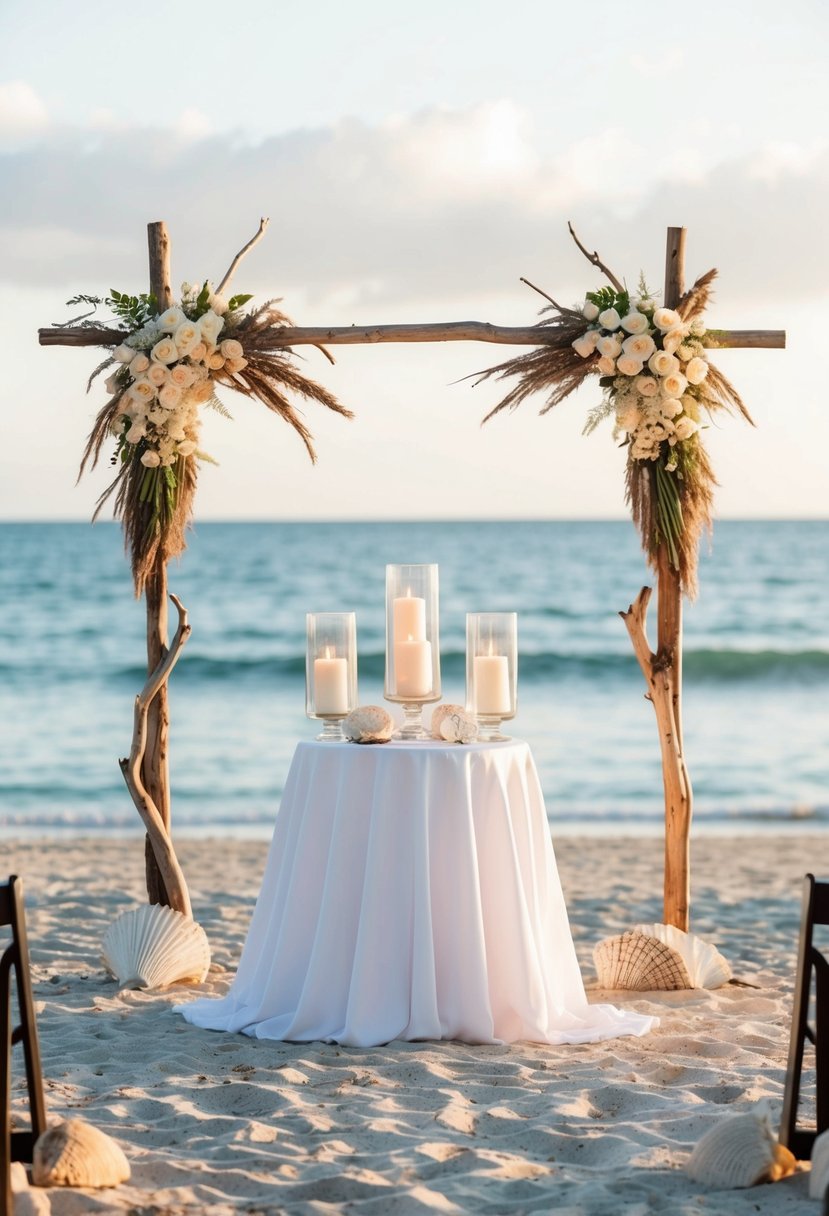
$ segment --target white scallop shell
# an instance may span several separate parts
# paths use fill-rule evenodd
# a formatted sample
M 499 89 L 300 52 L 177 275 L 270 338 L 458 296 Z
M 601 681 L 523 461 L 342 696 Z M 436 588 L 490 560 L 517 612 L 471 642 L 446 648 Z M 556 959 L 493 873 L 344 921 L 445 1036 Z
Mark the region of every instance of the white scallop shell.
M 440 725 L 440 736 L 445 741 L 455 743 L 466 744 L 476 741 L 478 734 L 478 728 L 476 720 L 464 711 L 458 711 L 445 715 Z
M 809 1196 L 814 1199 L 823 1199 L 829 1186 L 829 1130 L 817 1136 L 813 1144 L 811 1155 L 811 1171 L 809 1177 Z
M 113 1187 L 130 1179 L 130 1166 L 120 1146 L 110 1137 L 95 1127 L 77 1118 L 52 1126 L 38 1138 L 34 1147 L 32 1176 L 34 1185 L 44 1187 L 62 1186 L 77 1187 Z
M 679 953 L 684 960 L 692 987 L 711 989 L 725 985 L 732 977 L 732 971 L 727 961 L 715 947 L 695 934 L 686 933 L 671 925 L 661 924 L 635 925 L 635 931 L 658 938 Z
M 595 946 L 593 954 L 600 987 L 610 989 L 622 989 L 639 991 L 689 989 L 691 985 L 686 966 L 681 956 L 672 948 L 655 937 L 630 930 L 620 935 L 602 940 Z
M 778 1180 L 793 1172 L 797 1163 L 792 1153 L 776 1141 L 767 1114 L 763 1112 L 734 1115 L 719 1121 L 706 1132 L 695 1146 L 685 1167 L 686 1173 L 695 1181 L 713 1188 L 724 1189 L 743 1188 Z
M 394 722 L 390 714 L 382 707 L 371 705 L 355 708 L 343 719 L 342 728 L 346 738 L 350 741 L 363 744 L 384 743 L 391 739 L 394 731 Z
M 436 706 L 432 712 L 430 723 L 430 733 L 432 737 L 442 741 L 444 737 L 441 732 L 441 728 L 444 721 L 449 715 L 456 714 L 466 714 L 465 707 L 455 704 L 447 703 L 443 703 Z
M 105 965 L 123 988 L 158 988 L 178 982 L 201 982 L 207 974 L 210 964 L 210 948 L 204 929 L 185 914 L 162 905 L 148 904 L 121 914 L 106 930 L 102 944 L 102 954 Z

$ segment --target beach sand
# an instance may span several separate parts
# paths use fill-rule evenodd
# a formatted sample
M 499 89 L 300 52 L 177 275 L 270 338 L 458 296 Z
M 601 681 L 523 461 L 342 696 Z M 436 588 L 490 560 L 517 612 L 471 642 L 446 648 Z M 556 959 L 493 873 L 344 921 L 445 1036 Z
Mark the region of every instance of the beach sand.
M 189 994 L 181 985 L 157 992 L 118 991 L 99 960 L 102 932 L 120 911 L 144 900 L 142 843 L 136 838 L 4 843 L 1 870 L 23 876 L 49 1119 L 82 1117 L 119 1140 L 131 1163 L 132 1181 L 114 1190 L 46 1190 L 54 1216 L 100 1213 L 347 1213 L 395 1216 L 424 1213 L 688 1214 L 817 1214 L 804 1170 L 778 1183 L 744 1190 L 712 1191 L 691 1182 L 681 1169 L 691 1147 L 708 1128 L 769 1098 L 776 1128 L 783 1091 L 803 873 L 829 872 L 829 836 L 700 837 L 693 845 L 692 929 L 720 947 L 738 978 L 756 986 L 661 994 L 612 994 L 597 989 L 591 949 L 600 938 L 661 917 L 662 843 L 657 839 L 561 839 L 555 848 L 589 996 L 660 1016 L 661 1026 L 649 1035 L 578 1046 L 477 1046 L 454 1042 L 393 1044 L 369 1049 L 267 1042 L 194 1028 L 171 1010 Z M 197 917 L 211 940 L 214 967 L 194 994 L 224 995 L 238 960 L 265 864 L 266 842 L 182 840 L 179 849 Z M 17 1057 L 12 1108 L 23 1116 L 26 1106 Z

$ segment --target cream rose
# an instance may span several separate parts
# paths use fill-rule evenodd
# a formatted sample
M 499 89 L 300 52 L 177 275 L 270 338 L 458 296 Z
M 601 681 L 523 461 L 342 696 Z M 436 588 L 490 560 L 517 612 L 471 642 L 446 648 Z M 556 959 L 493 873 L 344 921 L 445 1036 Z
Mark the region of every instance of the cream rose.
M 248 360 L 243 357 L 233 359 L 227 359 L 225 365 L 225 370 L 233 374 L 242 371 L 248 364 Z
M 651 372 L 658 376 L 667 376 L 678 372 L 680 365 L 678 360 L 675 356 L 664 351 L 656 351 L 648 361 L 648 366 Z
M 220 342 L 219 349 L 225 359 L 239 359 L 245 354 L 241 343 L 234 339 L 227 339 Z
M 218 352 L 213 353 L 215 354 L 210 355 L 207 361 L 207 365 L 209 369 L 214 371 L 223 370 L 225 362 L 223 356 Z
M 132 361 L 136 354 L 136 350 L 126 344 L 122 344 L 113 350 L 113 358 L 118 362 L 124 364 L 128 364 Z
M 596 366 L 599 374 L 604 376 L 613 374 L 616 369 L 616 364 L 614 359 L 608 356 L 601 356 L 598 360 Z
M 134 381 L 128 390 L 128 394 L 138 401 L 148 401 L 155 397 L 155 388 L 146 378 L 141 378 Z
M 617 361 L 616 366 L 618 372 L 626 376 L 638 376 L 642 371 L 644 361 L 624 352 Z
M 598 338 L 598 331 L 589 331 L 578 338 L 571 343 L 572 347 L 581 358 L 587 358 L 593 355 L 596 351 Z M 211 356 L 208 366 L 213 366 L 212 359 L 218 356 Z M 223 366 L 223 361 L 218 366 Z M 223 357 L 219 355 L 220 361 Z
M 659 387 L 656 379 L 651 376 L 645 375 L 640 375 L 635 382 L 635 386 L 640 395 L 647 398 L 653 397 L 658 394 Z
M 220 295 L 211 293 L 209 297 L 209 305 L 213 312 L 222 317 L 228 312 L 228 303 L 225 297 Z
M 210 342 L 215 342 L 224 325 L 224 319 L 213 311 L 209 310 L 200 318 L 199 325 L 203 338 Z
M 188 355 L 201 340 L 201 332 L 198 324 L 185 320 L 172 334 L 179 356 Z
M 202 404 L 211 399 L 214 392 L 213 386 L 211 380 L 205 380 L 194 386 L 188 395 L 188 401 L 192 401 L 196 404 Z
M 179 404 L 183 390 L 173 383 L 166 383 L 160 390 L 158 395 L 160 404 L 167 410 L 173 409 Z
M 149 468 L 159 467 L 161 459 L 158 453 L 154 450 L 148 449 L 141 455 L 140 459 L 142 464 Z
M 193 369 L 184 364 L 178 364 L 170 370 L 169 377 L 171 383 L 180 388 L 186 388 L 193 384 L 196 377 Z
M 152 347 L 151 355 L 154 360 L 163 364 L 168 365 L 176 361 L 179 357 L 179 353 L 174 341 L 170 336 L 162 339 Z
M 675 432 L 678 439 L 683 440 L 688 438 L 699 430 L 699 424 L 689 417 L 685 416 L 679 419 L 675 425 Z
M 684 330 L 680 329 L 674 329 L 664 334 L 662 344 L 663 350 L 671 354 L 677 351 L 684 341 L 686 336 Z
M 708 375 L 708 363 L 704 358 L 698 357 L 693 357 L 687 364 L 685 368 L 685 375 L 688 381 L 692 385 L 697 385 L 702 383 Z
M 146 435 L 146 429 L 144 423 L 135 421 L 126 433 L 126 438 L 129 443 L 136 444 Z
M 666 332 L 682 325 L 682 321 L 678 313 L 672 309 L 662 307 L 655 310 L 653 314 L 653 322 L 661 331 Z
M 158 317 L 159 328 L 163 331 L 169 333 L 173 333 L 180 325 L 186 321 L 185 313 L 178 307 L 171 307 Z
M 150 366 L 150 361 L 145 354 L 139 352 L 131 361 L 129 365 L 130 375 L 137 376 L 147 371 Z
M 661 400 L 659 407 L 661 413 L 664 417 L 672 419 L 681 413 L 683 409 L 683 402 L 674 397 L 668 397 Z
M 622 340 L 614 334 L 600 336 L 595 346 L 601 355 L 615 360 L 622 352 Z
M 147 371 L 147 378 L 154 386 L 159 387 L 167 382 L 170 374 L 166 366 L 160 363 L 152 363 Z
M 651 356 L 655 350 L 655 344 L 653 338 L 648 334 L 636 334 L 626 338 L 623 342 L 623 350 L 625 354 L 638 359 L 643 362 Z
M 203 360 L 207 354 L 208 348 L 206 344 L 202 341 L 196 343 L 189 353 L 189 358 L 194 361 L 199 362 Z
M 183 456 L 188 456 L 192 454 L 196 451 L 196 443 L 192 440 L 185 440 L 179 443 L 177 449 L 178 453 Z
M 621 319 L 618 312 L 615 308 L 609 308 L 600 313 L 598 319 L 601 326 L 606 329 L 612 331 L 618 329 L 621 323 Z
M 591 301 L 586 300 L 581 310 L 582 316 L 589 321 L 595 321 L 599 314 L 599 309 L 597 305 Z
M 621 327 L 628 333 L 633 335 L 646 333 L 649 328 L 649 323 L 647 318 L 642 312 L 634 311 L 629 313 L 621 319 Z
M 685 376 L 677 372 L 675 372 L 663 378 L 660 385 L 662 392 L 666 398 L 677 398 L 681 397 L 687 387 L 687 381 Z

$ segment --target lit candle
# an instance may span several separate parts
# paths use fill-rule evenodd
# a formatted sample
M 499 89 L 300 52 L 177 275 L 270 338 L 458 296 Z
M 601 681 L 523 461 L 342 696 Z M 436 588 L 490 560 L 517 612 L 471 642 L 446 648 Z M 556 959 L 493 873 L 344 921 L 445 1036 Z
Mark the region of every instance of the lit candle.
M 474 657 L 475 697 L 475 712 L 479 714 L 504 715 L 511 713 L 511 705 L 508 658 L 502 655 L 479 655 Z
M 432 667 L 431 644 L 425 640 L 419 640 L 409 636 L 407 640 L 395 641 L 394 648 L 396 696 L 417 698 L 427 696 L 432 690 Z
M 331 657 L 331 647 L 325 647 L 325 656 L 314 659 L 314 706 L 317 714 L 347 714 L 349 710 L 348 697 L 348 675 L 346 658 Z
M 393 604 L 393 621 L 395 640 L 406 638 L 410 641 L 423 641 L 426 636 L 426 622 L 425 599 L 421 597 L 413 597 L 408 589 L 406 596 L 395 598 Z

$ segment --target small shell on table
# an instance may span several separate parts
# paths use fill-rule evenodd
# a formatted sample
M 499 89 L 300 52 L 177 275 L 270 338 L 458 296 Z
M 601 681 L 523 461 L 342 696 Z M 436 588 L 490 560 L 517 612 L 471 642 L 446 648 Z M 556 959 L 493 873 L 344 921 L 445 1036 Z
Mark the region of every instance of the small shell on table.
M 469 743 L 477 739 L 478 729 L 475 719 L 460 705 L 446 703 L 437 706 L 432 713 L 430 724 L 430 732 L 433 738 L 449 742 Z
M 809 1196 L 814 1199 L 823 1199 L 829 1187 L 829 1130 L 817 1136 L 812 1146 L 811 1159 L 811 1169 L 809 1177 Z
M 343 720 L 342 727 L 345 737 L 350 741 L 363 744 L 384 743 L 391 739 L 394 731 L 394 722 L 390 714 L 382 707 L 371 705 L 355 708 Z
M 169 907 L 149 904 L 123 913 L 106 930 L 102 943 L 102 956 L 106 967 L 123 988 L 157 988 L 179 982 L 201 983 L 207 974 L 210 964 L 210 947 L 203 928 L 184 914 Z
M 618 936 L 605 939 L 594 947 L 594 962 L 598 975 L 599 984 L 602 988 L 641 991 L 688 989 L 692 987 L 686 965 L 678 952 L 655 937 L 630 930 Z
M 691 987 L 711 989 L 724 985 L 733 977 L 729 963 L 713 945 L 697 935 L 684 932 L 673 925 L 661 924 L 640 925 L 635 926 L 635 931 L 657 938 L 680 954 L 688 971 Z
M 712 1126 L 696 1144 L 685 1167 L 687 1175 L 696 1182 L 718 1189 L 744 1188 L 778 1180 L 794 1172 L 796 1161 L 792 1153 L 776 1141 L 767 1113 L 748 1113 L 728 1117 Z
M 110 1137 L 95 1127 L 78 1119 L 71 1119 L 51 1127 L 38 1138 L 34 1147 L 32 1176 L 34 1184 L 41 1187 L 67 1186 L 72 1187 L 113 1187 L 130 1179 L 130 1166 L 120 1146 Z

